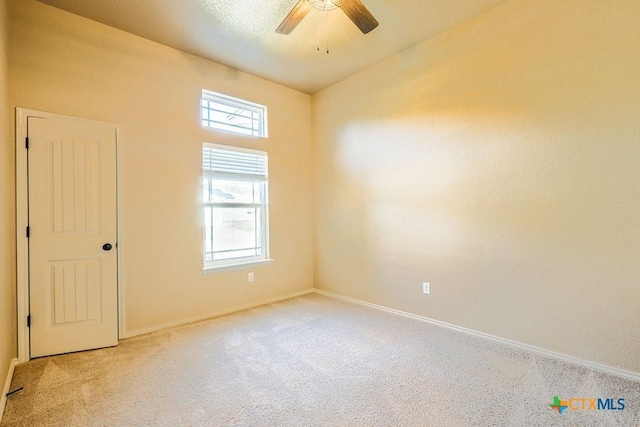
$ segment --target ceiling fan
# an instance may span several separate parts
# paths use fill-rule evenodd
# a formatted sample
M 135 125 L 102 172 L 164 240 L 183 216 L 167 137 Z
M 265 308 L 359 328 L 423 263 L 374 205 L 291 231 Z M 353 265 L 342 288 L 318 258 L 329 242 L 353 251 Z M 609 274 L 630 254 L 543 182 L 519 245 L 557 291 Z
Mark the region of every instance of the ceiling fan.
M 276 30 L 276 33 L 287 35 L 291 33 L 301 21 L 313 8 L 324 11 L 340 8 L 365 35 L 377 27 L 379 23 L 367 9 L 360 0 L 299 0 L 294 7 Z

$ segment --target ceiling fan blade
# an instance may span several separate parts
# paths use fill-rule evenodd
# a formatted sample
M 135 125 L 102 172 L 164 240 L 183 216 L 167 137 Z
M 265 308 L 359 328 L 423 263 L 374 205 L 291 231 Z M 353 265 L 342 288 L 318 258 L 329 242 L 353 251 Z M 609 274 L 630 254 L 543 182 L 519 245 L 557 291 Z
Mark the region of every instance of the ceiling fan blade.
M 343 11 L 365 35 L 377 27 L 379 23 L 362 3 L 360 0 L 345 0 L 344 4 L 340 7 Z
M 294 7 L 276 30 L 276 33 L 286 35 L 291 33 L 301 21 L 310 11 L 312 7 L 307 0 L 299 0 L 297 4 Z

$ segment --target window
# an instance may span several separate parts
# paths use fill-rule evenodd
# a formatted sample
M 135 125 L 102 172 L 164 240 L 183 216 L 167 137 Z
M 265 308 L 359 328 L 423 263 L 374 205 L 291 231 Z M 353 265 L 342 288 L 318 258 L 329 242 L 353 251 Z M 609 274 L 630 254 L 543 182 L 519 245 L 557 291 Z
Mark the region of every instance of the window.
M 233 265 L 264 260 L 268 260 L 268 158 L 266 152 L 206 143 L 203 146 L 203 180 L 202 191 L 204 214 L 204 268 Z
M 206 127 L 238 134 L 257 137 L 267 137 L 267 110 L 266 106 L 261 105 L 213 92 L 202 90 L 201 109 L 202 125 Z

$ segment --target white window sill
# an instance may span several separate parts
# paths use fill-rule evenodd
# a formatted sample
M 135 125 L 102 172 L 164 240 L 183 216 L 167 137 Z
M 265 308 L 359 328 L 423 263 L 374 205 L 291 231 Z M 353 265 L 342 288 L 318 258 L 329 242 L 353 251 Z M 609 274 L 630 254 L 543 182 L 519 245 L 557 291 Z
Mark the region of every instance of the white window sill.
M 266 259 L 262 260 L 259 260 L 244 262 L 235 263 L 216 266 L 207 266 L 202 269 L 202 274 L 210 274 L 219 272 L 223 271 L 243 269 L 249 267 L 259 266 L 264 265 L 270 265 L 273 261 L 273 259 Z

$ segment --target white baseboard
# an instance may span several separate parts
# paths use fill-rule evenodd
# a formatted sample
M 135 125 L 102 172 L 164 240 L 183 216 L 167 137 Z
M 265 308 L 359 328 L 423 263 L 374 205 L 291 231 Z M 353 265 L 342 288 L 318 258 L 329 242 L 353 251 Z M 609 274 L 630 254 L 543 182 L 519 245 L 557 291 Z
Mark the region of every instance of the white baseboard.
M 561 360 L 588 368 L 635 381 L 640 381 L 640 373 L 630 371 L 594 362 L 523 343 L 489 334 L 437 320 L 375 304 L 326 291 L 318 289 L 314 289 L 315 292 L 329 297 L 354 303 L 410 318 L 426 322 L 458 331 L 470 334 L 524 350 L 536 353 L 545 356 Z
M 314 289 L 310 288 L 305 290 L 253 303 L 203 315 L 197 316 L 191 318 L 183 319 L 149 327 L 126 332 L 122 338 L 130 338 L 150 333 L 169 328 L 193 323 L 215 318 L 246 310 L 251 309 L 270 304 L 285 300 L 304 295 L 314 292 Z
M 11 361 L 8 372 L 2 393 L 0 397 L 0 423 L 3 417 L 7 397 L 5 396 L 9 393 L 14 371 L 19 359 L 15 358 Z

